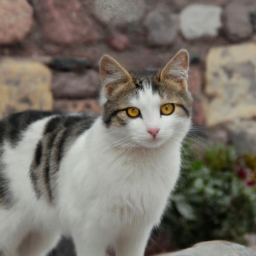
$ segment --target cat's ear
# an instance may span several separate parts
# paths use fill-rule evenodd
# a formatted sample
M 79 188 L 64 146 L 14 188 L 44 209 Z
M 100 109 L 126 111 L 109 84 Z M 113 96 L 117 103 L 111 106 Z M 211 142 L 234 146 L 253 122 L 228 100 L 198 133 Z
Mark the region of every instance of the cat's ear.
M 103 88 L 104 87 L 106 87 L 106 94 L 110 94 L 114 88 L 116 88 L 120 85 L 126 84 L 132 81 L 132 78 L 128 71 L 125 70 L 116 60 L 111 57 L 107 55 L 105 55 L 101 58 L 100 63 L 100 74 L 102 81 Z
M 178 83 L 186 84 L 187 78 L 188 78 L 189 60 L 189 56 L 187 51 L 183 49 L 182 49 L 169 61 L 163 69 L 160 74 L 160 80 L 163 81 L 170 80 L 174 81 Z

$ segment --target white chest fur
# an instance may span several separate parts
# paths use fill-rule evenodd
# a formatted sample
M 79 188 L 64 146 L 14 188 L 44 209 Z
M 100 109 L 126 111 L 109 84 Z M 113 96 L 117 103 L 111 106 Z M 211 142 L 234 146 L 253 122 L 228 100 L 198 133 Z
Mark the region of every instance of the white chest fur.
M 165 144 L 161 148 L 153 149 L 124 149 L 116 148 L 108 144 L 102 125 L 99 119 L 90 131 L 84 134 L 74 145 L 68 153 L 66 158 L 62 164 L 64 175 L 60 177 L 62 179 L 60 183 L 66 188 L 60 190 L 66 191 L 68 197 L 75 197 L 75 200 L 68 200 L 71 202 L 76 202 L 75 208 L 80 208 L 79 211 L 84 213 L 84 218 L 93 219 L 104 226 L 109 225 L 113 227 L 123 224 L 145 221 L 150 223 L 157 224 L 166 205 L 167 199 L 177 180 L 179 174 L 180 158 L 180 146 L 177 144 Z

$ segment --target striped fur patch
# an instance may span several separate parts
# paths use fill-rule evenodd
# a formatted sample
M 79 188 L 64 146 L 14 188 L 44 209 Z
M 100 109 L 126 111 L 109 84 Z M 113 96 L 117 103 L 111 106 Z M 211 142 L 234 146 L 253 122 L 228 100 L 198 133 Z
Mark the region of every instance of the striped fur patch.
M 22 136 L 23 132 L 27 129 L 29 125 L 36 121 L 48 116 L 55 114 L 51 112 L 31 111 L 23 111 L 25 112 L 20 112 L 12 114 L 1 120 L 0 125 L 0 145 L 2 144 L 4 140 L 9 141 L 14 148 L 19 142 L 22 138 Z
M 45 126 L 44 132 L 42 137 L 35 148 L 33 160 L 30 169 L 30 176 L 35 193 L 38 199 L 42 196 L 46 197 L 50 203 L 54 203 L 56 196 L 56 180 L 58 173 L 60 164 L 65 154 L 68 149 L 81 134 L 88 129 L 89 129 L 95 120 L 96 116 L 86 114 L 70 115 L 57 115 L 50 119 Z
M 4 164 L 2 159 L 3 151 L 3 146 L 1 142 L 0 147 L 0 206 L 5 208 L 8 209 L 13 205 L 14 201 L 13 196 L 10 189 L 10 182 L 8 178 L 6 176 L 4 170 L 5 172 L 5 164 Z
M 16 147 L 22 139 L 22 135 L 24 131 L 28 128 L 31 123 L 42 118 L 54 114 L 50 112 L 28 111 L 23 112 L 12 114 L 0 121 L 0 204 L 2 207 L 9 208 L 14 204 L 14 200 L 10 186 L 10 182 L 5 174 L 5 165 L 2 160 L 2 156 L 4 153 L 4 149 L 3 145 L 5 141 L 9 142 L 12 147 Z

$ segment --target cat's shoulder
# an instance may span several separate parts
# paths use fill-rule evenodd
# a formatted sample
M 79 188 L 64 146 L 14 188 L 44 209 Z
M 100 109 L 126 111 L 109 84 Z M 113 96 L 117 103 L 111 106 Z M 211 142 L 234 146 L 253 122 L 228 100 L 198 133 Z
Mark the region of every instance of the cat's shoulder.
M 10 141 L 13 145 L 20 140 L 20 134 L 27 130 L 29 126 L 36 122 L 41 120 L 46 119 L 45 124 L 45 133 L 55 130 L 61 126 L 63 128 L 71 129 L 77 126 L 80 126 L 82 131 L 82 128 L 87 129 L 91 127 L 98 115 L 87 113 L 65 113 L 48 111 L 26 110 L 28 111 L 19 112 L 11 114 L 3 118 L 0 122 L 0 144 L 6 139 Z

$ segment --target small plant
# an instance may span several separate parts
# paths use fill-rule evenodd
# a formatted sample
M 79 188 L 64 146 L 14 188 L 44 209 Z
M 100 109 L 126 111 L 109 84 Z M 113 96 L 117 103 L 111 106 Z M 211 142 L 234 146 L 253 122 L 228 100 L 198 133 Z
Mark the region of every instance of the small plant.
M 200 241 L 219 239 L 223 239 L 237 242 L 244 243 L 243 236 L 245 233 L 256 232 L 256 156 L 246 155 L 238 157 L 232 147 L 225 147 L 219 144 L 208 149 L 202 154 L 198 154 L 192 146 L 184 148 L 185 159 L 183 166 L 182 175 L 176 190 L 170 200 L 170 206 L 165 215 L 163 221 L 163 226 L 166 232 L 170 235 L 172 244 L 177 248 L 185 248 Z

